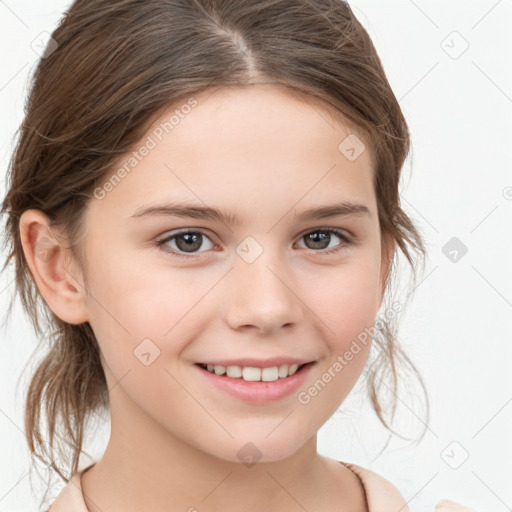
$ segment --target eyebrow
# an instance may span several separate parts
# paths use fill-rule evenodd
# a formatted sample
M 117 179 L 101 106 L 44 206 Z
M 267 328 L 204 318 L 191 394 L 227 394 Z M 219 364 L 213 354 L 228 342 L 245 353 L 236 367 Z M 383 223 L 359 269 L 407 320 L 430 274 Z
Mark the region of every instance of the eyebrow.
M 131 217 L 135 218 L 159 216 L 173 216 L 178 217 L 217 221 L 229 225 L 240 224 L 240 218 L 233 212 L 224 212 L 216 208 L 212 207 L 171 202 L 161 204 L 139 207 Z M 330 217 L 363 214 L 371 216 L 369 208 L 364 205 L 344 201 L 338 203 L 309 209 L 295 215 L 293 218 L 304 221 L 331 218 Z

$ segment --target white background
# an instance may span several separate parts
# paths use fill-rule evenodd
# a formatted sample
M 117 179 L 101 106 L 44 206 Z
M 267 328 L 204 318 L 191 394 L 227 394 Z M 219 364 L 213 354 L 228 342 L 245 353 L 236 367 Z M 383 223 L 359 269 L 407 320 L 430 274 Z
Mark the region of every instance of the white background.
M 344 414 L 335 414 L 319 432 L 319 452 L 333 458 L 356 463 L 382 474 L 399 488 L 412 512 L 433 511 L 436 503 L 446 497 L 481 512 L 500 512 L 512 509 L 512 340 L 509 322 L 512 315 L 512 221 L 512 0 L 453 1 L 399 0 L 381 2 L 360 0 L 350 2 L 355 14 L 370 33 L 411 130 L 413 149 L 404 169 L 401 202 L 428 242 L 429 262 L 401 325 L 400 340 L 424 377 L 431 397 L 432 413 L 424 439 L 418 446 L 396 437 L 378 458 L 387 436 L 370 407 L 360 396 L 361 380 L 343 405 Z M 29 375 L 23 371 L 37 345 L 36 338 L 18 303 L 13 319 L 2 332 L 0 359 L 2 379 L 0 413 L 0 512 L 36 510 L 36 499 L 32 499 L 28 474 L 30 458 L 23 434 L 24 391 Z M 0 96 L 2 119 L 0 126 L 0 160 L 2 179 L 12 152 L 15 131 L 22 120 L 28 75 L 39 59 L 30 44 L 43 31 L 52 32 L 70 2 L 53 0 L 43 2 L 0 0 L 1 53 Z M 412 428 L 406 435 L 420 434 L 422 413 L 399 393 L 399 420 Z M 441 249 L 454 236 L 468 247 L 468 253 L 453 263 Z M 5 312 L 13 287 L 11 269 L 0 277 L 0 309 Z M 85 449 L 99 458 L 109 431 L 105 427 L 96 445 L 88 444 Z M 468 458 L 457 470 L 452 468 L 460 458 L 467 452 Z M 440 455 L 449 444 L 447 457 Z

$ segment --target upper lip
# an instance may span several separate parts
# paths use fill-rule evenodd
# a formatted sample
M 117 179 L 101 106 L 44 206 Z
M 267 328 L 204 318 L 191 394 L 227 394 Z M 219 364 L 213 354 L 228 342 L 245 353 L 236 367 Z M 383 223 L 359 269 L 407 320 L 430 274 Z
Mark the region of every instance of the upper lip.
M 278 367 L 285 364 L 290 365 L 297 364 L 298 366 L 314 361 L 306 359 L 301 359 L 289 357 L 272 357 L 274 358 L 263 359 L 251 358 L 208 361 L 201 362 L 196 364 L 201 364 L 219 365 L 227 367 L 228 366 L 254 367 L 259 368 Z

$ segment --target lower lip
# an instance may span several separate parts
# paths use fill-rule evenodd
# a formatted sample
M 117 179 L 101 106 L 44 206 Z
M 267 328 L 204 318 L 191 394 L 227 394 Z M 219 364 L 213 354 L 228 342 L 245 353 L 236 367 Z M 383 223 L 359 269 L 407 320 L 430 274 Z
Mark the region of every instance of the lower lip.
M 198 365 L 194 365 L 204 377 L 208 383 L 229 394 L 243 401 L 255 404 L 264 404 L 278 401 L 288 396 L 294 392 L 303 384 L 315 362 L 307 364 L 294 374 L 288 377 L 269 382 L 259 381 L 246 381 L 241 378 L 236 379 L 223 376 L 212 373 Z

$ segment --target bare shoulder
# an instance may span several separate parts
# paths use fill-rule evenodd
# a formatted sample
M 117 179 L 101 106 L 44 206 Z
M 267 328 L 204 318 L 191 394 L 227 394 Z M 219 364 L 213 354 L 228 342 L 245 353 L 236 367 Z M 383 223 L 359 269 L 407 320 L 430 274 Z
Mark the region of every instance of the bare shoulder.
M 397 487 L 393 483 L 374 471 L 351 463 L 341 462 L 344 465 L 359 477 L 363 485 L 368 505 L 369 512 L 378 508 L 380 512 L 389 512 L 397 510 L 401 510 L 401 512 L 410 512 L 405 500 Z
M 368 505 L 365 487 L 362 480 L 358 474 L 350 469 L 346 464 L 326 457 L 322 457 L 326 468 L 326 475 L 325 482 L 329 487 L 329 495 L 332 501 L 328 510 L 341 510 L 348 512 L 370 512 Z

